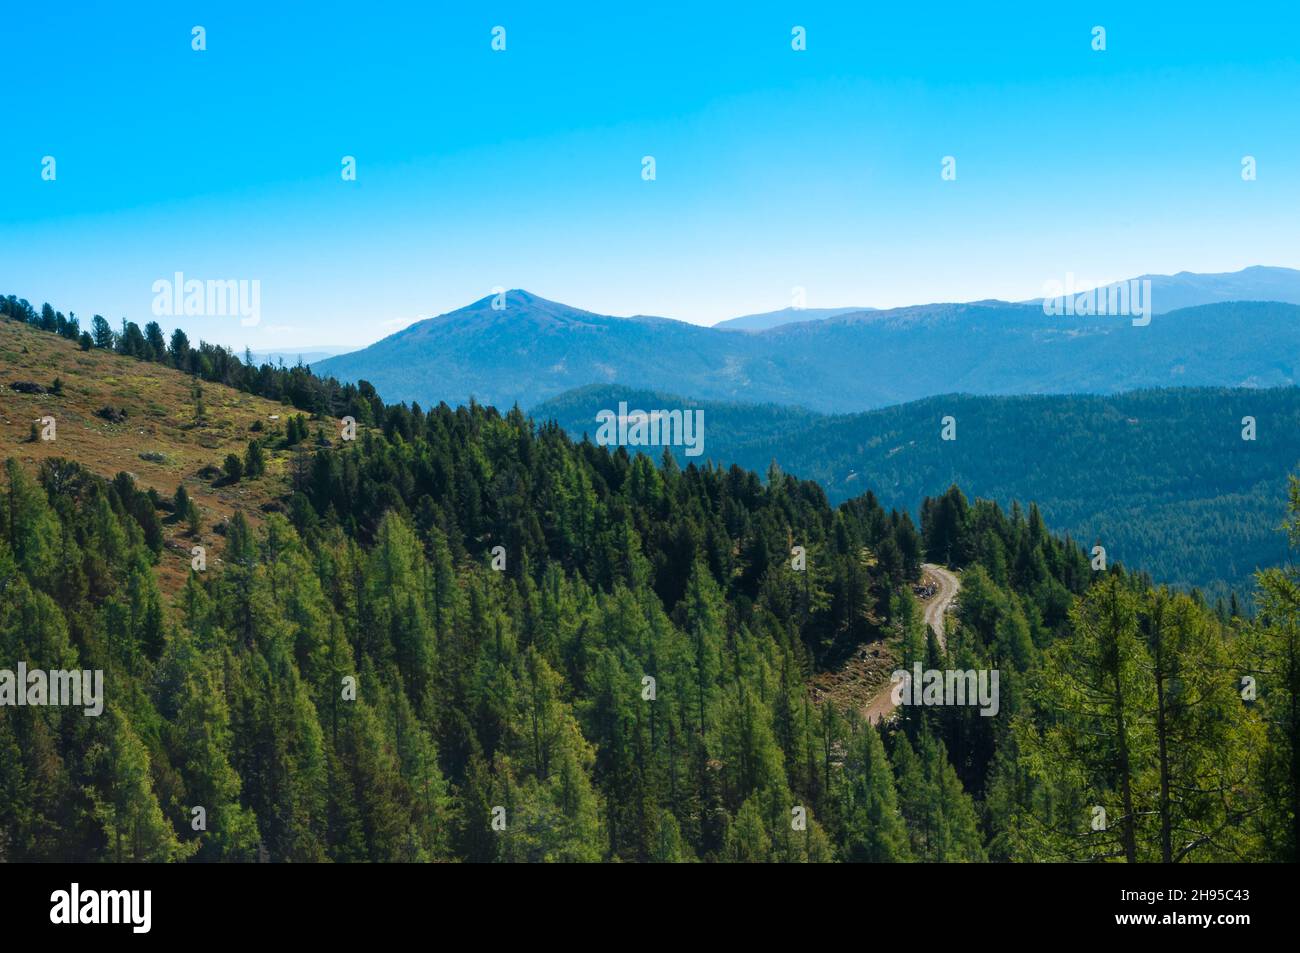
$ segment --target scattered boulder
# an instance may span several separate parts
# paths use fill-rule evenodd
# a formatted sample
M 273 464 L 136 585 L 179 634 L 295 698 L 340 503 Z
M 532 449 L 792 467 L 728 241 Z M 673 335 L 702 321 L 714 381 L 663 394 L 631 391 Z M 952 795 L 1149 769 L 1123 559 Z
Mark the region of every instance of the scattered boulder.
M 125 410 L 107 405 L 96 411 L 96 415 L 109 422 L 115 424 L 124 423 L 128 416 Z
M 48 393 L 47 389 L 43 386 L 37 383 L 29 381 L 16 381 L 10 384 L 12 390 L 21 393 L 28 394 L 43 395 Z

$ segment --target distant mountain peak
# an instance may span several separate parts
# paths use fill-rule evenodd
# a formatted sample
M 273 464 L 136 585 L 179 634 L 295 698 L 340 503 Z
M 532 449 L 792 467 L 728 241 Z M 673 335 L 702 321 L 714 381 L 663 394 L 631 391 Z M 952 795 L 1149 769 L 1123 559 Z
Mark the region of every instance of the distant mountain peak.
M 548 299 L 521 288 L 513 288 L 504 292 L 506 307 L 517 306 L 551 306 L 569 309 L 568 305 Z M 498 298 L 495 293 L 483 300 L 490 302 Z
M 542 297 L 525 289 L 514 288 L 501 292 L 494 292 L 463 307 L 416 322 L 391 337 L 421 337 L 433 331 L 454 328 L 481 328 L 485 326 L 516 327 L 556 327 L 568 324 L 585 324 L 606 319 L 600 315 Z
M 575 311 L 582 310 L 543 297 L 521 288 L 514 288 L 499 292 L 493 292 L 464 307 L 446 313 L 453 314 L 468 310 L 475 310 L 485 308 L 496 310 L 507 310 L 528 307 L 553 308 Z M 493 305 L 499 300 L 504 300 L 504 308 L 496 309 Z

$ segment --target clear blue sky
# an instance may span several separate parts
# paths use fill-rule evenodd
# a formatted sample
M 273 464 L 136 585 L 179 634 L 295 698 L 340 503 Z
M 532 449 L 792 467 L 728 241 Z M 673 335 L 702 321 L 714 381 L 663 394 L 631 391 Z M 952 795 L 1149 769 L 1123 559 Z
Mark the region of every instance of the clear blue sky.
M 1300 265 L 1300 15 L 1295 4 L 978 3 L 516 4 L 317 4 L 137 2 L 117 4 L 5 4 L 0 21 L 7 62 L 0 97 L 7 143 L 0 151 L 0 290 L 78 313 L 151 320 L 152 282 L 173 275 L 261 280 L 262 324 L 244 329 L 235 318 L 162 319 L 214 342 L 265 348 L 368 343 L 415 319 L 451 310 L 504 285 L 605 313 L 654 313 L 701 323 L 789 305 L 792 287 L 806 287 L 808 307 L 1032 296 L 1069 271 L 1101 281 L 1146 272 L 1233 270 L 1251 264 Z M 341 156 L 357 157 L 358 181 L 340 180 Z M 1241 156 L 1257 157 L 1258 181 L 1241 181 Z M 942 156 L 957 157 L 957 181 L 940 180 Z M 657 181 L 641 180 L 641 156 L 656 156 Z M 207 28 L 207 51 L 191 51 L 192 26 Z M 791 51 L 792 26 L 806 27 L 808 50 Z M 1107 51 L 1090 49 L 1093 25 L 1107 28 Z M 490 50 L 493 26 L 507 28 L 507 51 Z M 41 181 L 42 156 L 57 158 L 57 180 Z

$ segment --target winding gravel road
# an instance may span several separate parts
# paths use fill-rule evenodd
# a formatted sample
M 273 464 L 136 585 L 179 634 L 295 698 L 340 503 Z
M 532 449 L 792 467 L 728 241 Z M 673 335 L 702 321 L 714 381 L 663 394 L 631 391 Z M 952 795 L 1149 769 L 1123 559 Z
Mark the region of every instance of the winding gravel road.
M 939 587 L 934 597 L 924 606 L 924 620 L 935 632 L 941 646 L 946 647 L 945 616 L 947 610 L 957 595 L 960 588 L 960 582 L 957 576 L 948 569 L 932 564 L 924 564 L 924 568 L 935 580 Z
M 924 564 L 925 573 L 933 579 L 938 587 L 936 594 L 924 605 L 924 620 L 935 632 L 941 646 L 946 646 L 945 614 L 960 590 L 960 582 L 956 574 L 945 568 L 934 564 Z M 889 682 L 870 702 L 865 713 L 869 722 L 875 724 L 890 714 L 896 707 L 892 698 L 893 683 Z

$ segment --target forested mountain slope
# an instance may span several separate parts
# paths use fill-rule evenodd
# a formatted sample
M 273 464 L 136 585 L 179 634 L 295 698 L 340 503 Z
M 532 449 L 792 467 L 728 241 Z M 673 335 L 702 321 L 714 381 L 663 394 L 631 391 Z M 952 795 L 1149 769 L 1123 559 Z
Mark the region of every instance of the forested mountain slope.
M 1285 720 L 1296 687 L 1296 577 L 1270 573 L 1257 623 L 1222 618 L 1189 598 L 1154 592 L 1115 566 L 1095 572 L 1082 550 L 1049 534 L 1036 508 L 1009 514 L 951 491 L 926 505 L 920 529 L 867 494 L 832 509 L 819 485 L 782 474 L 661 463 L 573 441 L 559 429 L 481 406 L 410 408 L 359 389 L 347 397 L 358 439 L 324 412 L 312 423 L 305 470 L 258 526 L 237 510 L 226 527 L 224 563 L 190 574 L 167 616 L 156 580 L 155 501 L 125 476 L 106 483 L 94 458 L 32 468 L 10 459 L 0 480 L 0 661 L 105 671 L 104 715 L 51 706 L 0 707 L 0 855 L 7 859 L 272 860 L 679 860 L 1295 859 L 1294 725 Z M 882 637 L 898 645 L 905 665 L 1001 672 L 1000 706 L 992 718 L 967 705 L 904 706 L 900 720 L 877 731 L 849 712 L 812 704 L 806 678 L 848 647 Z M 962 569 L 961 609 L 944 648 L 927 638 L 908 584 L 927 555 Z M 1240 673 L 1256 673 L 1258 693 L 1242 700 Z M 331 391 L 325 382 L 299 392 L 305 404 Z M 230 376 L 254 387 L 235 361 Z
M 625 401 L 630 409 L 697 407 L 704 411 L 704 459 L 719 460 L 762 471 L 774 460 L 783 469 L 817 481 L 834 504 L 871 489 L 884 506 L 919 513 L 920 501 L 956 483 L 972 496 L 991 499 L 1003 505 L 1036 503 L 1049 527 L 1088 544 L 1103 542 L 1112 557 L 1179 588 L 1201 587 L 1211 601 L 1249 598 L 1255 569 L 1282 564 L 1288 552 L 1277 528 L 1283 517 L 1287 475 L 1300 466 L 1300 388 L 1239 389 L 1175 388 L 1105 396 L 1083 395 L 996 397 L 947 395 L 860 414 L 828 417 L 781 408 L 694 400 L 611 387 L 576 390 L 531 409 L 536 420 L 557 420 L 571 435 L 596 434 L 595 413 Z M 942 440 L 943 418 L 954 417 L 954 440 Z

